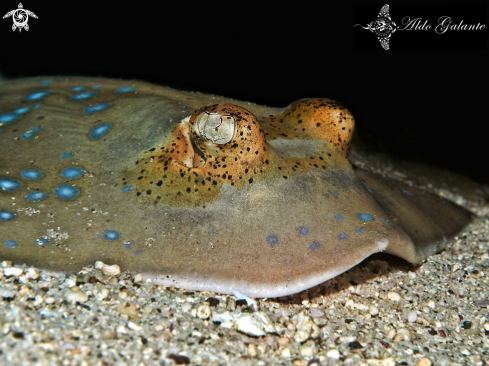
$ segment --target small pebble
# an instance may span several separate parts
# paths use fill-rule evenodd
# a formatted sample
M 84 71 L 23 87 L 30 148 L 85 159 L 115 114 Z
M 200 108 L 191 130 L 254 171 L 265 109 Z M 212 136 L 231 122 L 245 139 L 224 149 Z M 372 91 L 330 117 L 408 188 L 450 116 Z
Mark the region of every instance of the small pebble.
M 375 316 L 378 315 L 379 311 L 377 307 L 373 305 L 372 304 L 369 308 L 369 313 L 371 316 Z
M 56 299 L 54 297 L 50 296 L 51 297 L 47 297 L 44 301 L 46 304 L 50 305 L 55 303 L 56 301 Z
M 340 352 L 336 349 L 331 349 L 326 352 L 326 357 L 335 360 L 339 360 L 340 358 Z
M 325 313 L 323 309 L 317 308 L 312 308 L 308 310 L 308 315 L 313 318 L 317 318 L 324 317 L 325 315 Z
M 409 311 L 408 317 L 408 321 L 411 323 L 413 323 L 417 321 L 418 317 L 418 315 L 416 311 L 411 311 L 410 313 Z
M 316 348 L 314 343 L 311 343 L 309 342 L 299 348 L 299 353 L 304 357 L 312 357 L 316 355 Z
M 388 292 L 386 296 L 387 299 L 391 301 L 397 302 L 401 301 L 401 296 L 396 292 Z
M 255 345 L 252 343 L 250 343 L 248 347 L 248 352 L 250 356 L 255 357 L 257 355 L 257 351 Z
M 102 269 L 103 274 L 107 275 L 108 276 L 116 276 L 120 274 L 121 273 L 121 269 L 119 265 L 113 264 L 115 265 L 105 265 Z
M 75 291 L 69 290 L 65 293 L 64 298 L 69 302 L 78 302 L 83 303 L 87 301 L 88 301 L 88 295 L 80 291 Z
M 4 289 L 0 289 L 0 297 L 4 298 L 5 299 L 9 298 L 13 299 L 16 295 L 17 293 L 15 291 Z
M 407 329 L 403 328 L 402 328 L 398 330 L 397 329 L 397 333 L 395 336 L 393 340 L 395 342 L 401 342 L 405 341 L 407 342 L 411 341 L 411 334 Z
M 130 318 L 137 318 L 139 314 L 139 313 L 135 305 L 131 302 L 121 302 L 117 307 L 117 311 L 121 314 L 126 315 Z
M 197 310 L 197 316 L 201 319 L 207 319 L 210 317 L 211 313 L 210 307 L 207 305 L 200 305 Z
M 267 332 L 272 333 L 276 331 L 272 323 L 266 314 L 261 312 L 256 312 L 251 314 L 240 314 L 236 316 L 234 322 L 236 329 L 246 334 L 253 336 L 264 336 Z
M 425 357 L 421 358 L 417 363 L 416 366 L 431 366 L 432 364 L 432 363 L 429 358 Z
M 15 277 L 19 277 L 25 271 L 21 268 L 15 267 L 6 267 L 8 268 L 4 268 L 3 272 L 6 277 L 14 276 Z
M 285 358 L 290 358 L 291 356 L 291 352 L 289 348 L 284 348 L 281 352 L 281 356 Z

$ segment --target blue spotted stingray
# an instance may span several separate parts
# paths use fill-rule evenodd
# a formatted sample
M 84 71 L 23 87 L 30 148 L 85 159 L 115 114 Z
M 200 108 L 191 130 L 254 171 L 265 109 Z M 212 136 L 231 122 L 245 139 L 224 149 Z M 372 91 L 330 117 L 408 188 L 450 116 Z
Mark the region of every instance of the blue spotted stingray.
M 338 102 L 326 98 L 304 99 L 283 108 L 272 108 L 210 95 L 180 91 L 147 83 L 95 78 L 57 78 L 19 79 L 0 84 L 0 259 L 29 264 L 51 271 L 75 271 L 98 260 L 118 264 L 124 269 L 142 273 L 157 283 L 191 289 L 230 293 L 236 290 L 254 297 L 273 297 L 293 294 L 321 283 L 346 271 L 374 253 L 387 251 L 416 264 L 445 247 L 448 239 L 461 230 L 470 220 L 470 215 L 462 209 L 433 195 L 365 171 L 354 169 L 348 160 L 347 151 L 354 127 L 354 120 L 350 112 Z

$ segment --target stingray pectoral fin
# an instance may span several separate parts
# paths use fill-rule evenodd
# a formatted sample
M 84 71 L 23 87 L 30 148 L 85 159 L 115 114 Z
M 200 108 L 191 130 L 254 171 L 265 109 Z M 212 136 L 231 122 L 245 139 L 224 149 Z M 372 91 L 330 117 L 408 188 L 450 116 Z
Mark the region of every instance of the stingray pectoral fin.
M 463 229 L 471 219 L 471 214 L 460 207 L 448 201 L 397 181 L 391 180 L 370 172 L 366 172 L 356 169 L 357 174 L 373 197 L 391 219 L 407 233 L 413 243 L 414 247 L 405 243 L 390 242 L 385 252 L 399 256 L 413 263 L 419 263 L 429 256 L 446 248 L 447 241 Z

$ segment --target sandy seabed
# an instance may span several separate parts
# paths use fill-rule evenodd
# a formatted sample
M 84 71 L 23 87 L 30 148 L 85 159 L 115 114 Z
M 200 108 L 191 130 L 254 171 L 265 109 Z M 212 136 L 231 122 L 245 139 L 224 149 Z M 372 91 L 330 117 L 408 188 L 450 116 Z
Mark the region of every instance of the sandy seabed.
M 487 187 L 464 183 L 447 186 L 436 180 L 423 187 L 466 207 L 476 214 L 472 223 L 450 243 L 447 249 L 425 261 L 422 265 L 414 266 L 396 257 L 380 254 L 374 255 L 344 274 L 302 293 L 282 298 L 257 300 L 258 307 L 234 296 L 157 286 L 140 275 L 100 266 L 87 268 L 76 274 L 54 275 L 4 262 L 0 276 L 0 365 L 301 365 L 474 365 L 481 366 L 489 364 L 489 223 L 486 201 Z M 406 178 L 402 165 L 387 169 L 379 162 L 378 169 L 393 177 Z M 359 166 L 369 161 L 354 153 L 352 159 Z M 414 185 L 423 186 L 423 179 L 414 180 Z

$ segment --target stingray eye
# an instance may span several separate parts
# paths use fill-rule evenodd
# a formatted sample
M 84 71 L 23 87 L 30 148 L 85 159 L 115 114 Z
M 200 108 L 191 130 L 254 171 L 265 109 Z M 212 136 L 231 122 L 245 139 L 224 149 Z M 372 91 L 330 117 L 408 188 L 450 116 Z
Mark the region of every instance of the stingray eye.
M 200 116 L 197 117 L 196 126 L 196 131 L 198 135 L 207 140 L 217 144 L 225 144 L 230 142 L 234 137 L 236 129 L 236 122 L 233 116 L 224 114 L 203 112 Z

